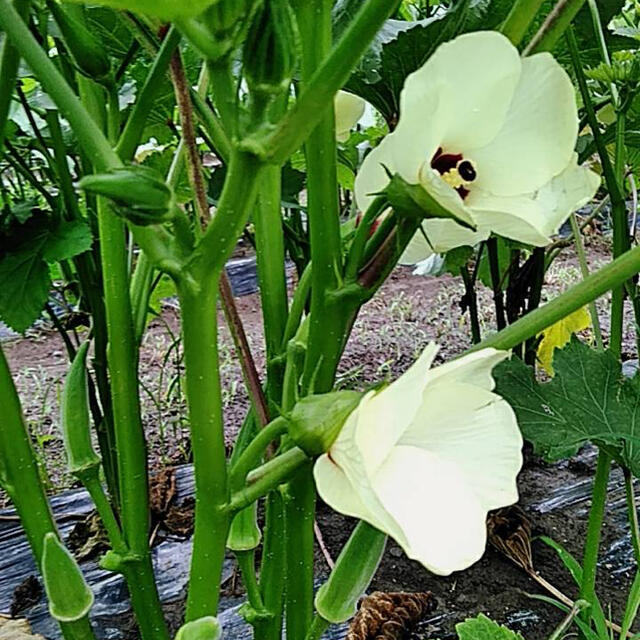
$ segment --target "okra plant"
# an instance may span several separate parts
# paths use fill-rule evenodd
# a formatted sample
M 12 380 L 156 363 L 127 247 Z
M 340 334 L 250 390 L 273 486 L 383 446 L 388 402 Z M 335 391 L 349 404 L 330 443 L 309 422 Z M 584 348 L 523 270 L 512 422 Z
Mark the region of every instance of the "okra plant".
M 54 0 L 0 0 L 0 139 L 2 146 L 0 317 L 22 332 L 42 313 L 56 269 L 89 328 L 76 342 L 63 330 L 71 363 L 62 400 L 61 422 L 69 470 L 90 494 L 112 546 L 100 566 L 124 576 L 142 639 L 163 640 L 169 637 L 154 576 L 149 543 L 148 463 L 139 393 L 138 362 L 151 296 L 160 277 L 170 277 L 179 298 L 195 491 L 195 526 L 182 640 L 221 637 L 217 616 L 225 552 L 233 551 L 247 595 L 243 613 L 258 640 L 316 640 L 330 625 L 349 621 L 373 577 L 390 536 L 429 572 L 444 575 L 467 568 L 485 553 L 487 512 L 518 502 L 516 479 L 522 464 L 523 435 L 551 460 L 570 455 L 588 441 L 601 448 L 580 582 L 580 600 L 556 634 L 577 618 L 585 638 L 607 626 L 595 593 L 595 575 L 609 468 L 615 459 L 629 475 L 629 514 L 637 524 L 633 494 L 636 381 L 622 381 L 619 364 L 626 297 L 640 310 L 634 277 L 640 270 L 640 248 L 632 248 L 625 202 L 629 170 L 627 122 L 635 122 L 639 69 L 635 39 L 607 32 L 607 22 L 623 9 L 621 2 L 500 0 L 430 3 L 384 0 L 98 0 L 90 5 Z M 399 262 L 462 277 L 472 331 L 468 353 L 435 367 L 438 346 L 430 344 L 402 377 L 364 392 L 336 388 L 336 371 L 359 311 L 377 292 Z M 44 581 L 51 612 L 66 639 L 92 638 L 92 592 L 58 534 L 44 491 L 9 365 L 0 350 L 0 485 L 15 505 Z M 569 219 L 580 258 L 584 258 L 575 211 L 592 200 L 600 188 L 612 202 L 613 260 L 585 278 L 541 306 L 544 274 L 559 250 L 555 236 Z M 266 369 L 260 376 L 247 342 L 224 267 L 243 234 L 255 245 L 266 350 Z M 596 313 L 591 314 L 599 351 L 574 341 L 556 357 L 554 381 L 539 384 L 530 372 L 541 335 L 562 325 L 565 344 L 583 308 L 611 290 L 611 322 L 606 353 Z M 226 455 L 218 344 L 218 305 L 231 328 L 251 403 L 230 455 Z M 335 510 L 359 520 L 329 577 L 318 589 L 313 561 L 315 512 L 318 495 Z M 483 269 L 494 294 L 497 332 L 481 335 L 475 293 Z M 576 361 L 592 372 L 606 370 L 606 411 L 586 378 L 571 379 Z M 586 404 L 570 411 L 557 389 L 568 383 L 603 413 Z M 377 111 L 375 127 L 356 131 L 367 100 Z M 292 202 L 285 179 L 294 172 L 304 177 Z M 286 256 L 297 266 L 296 285 L 287 286 Z M 615 123 L 599 121 L 599 111 L 611 104 Z M 638 610 L 632 593 L 624 635 Z M 15 109 L 25 116 L 24 130 L 16 132 Z M 540 423 L 541 399 L 549 415 Z

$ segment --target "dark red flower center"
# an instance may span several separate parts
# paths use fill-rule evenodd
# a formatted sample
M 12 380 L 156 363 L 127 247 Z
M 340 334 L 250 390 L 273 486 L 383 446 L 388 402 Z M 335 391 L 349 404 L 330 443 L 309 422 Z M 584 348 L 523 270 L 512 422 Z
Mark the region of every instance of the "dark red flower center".
M 464 201 L 470 191 L 465 184 L 461 184 L 455 185 L 455 182 L 460 182 L 469 183 L 474 181 L 477 176 L 476 170 L 472 162 L 464 158 L 463 154 L 444 153 L 442 147 L 439 147 L 431 161 L 431 168 L 437 171 L 441 175 L 455 178 L 453 187 Z

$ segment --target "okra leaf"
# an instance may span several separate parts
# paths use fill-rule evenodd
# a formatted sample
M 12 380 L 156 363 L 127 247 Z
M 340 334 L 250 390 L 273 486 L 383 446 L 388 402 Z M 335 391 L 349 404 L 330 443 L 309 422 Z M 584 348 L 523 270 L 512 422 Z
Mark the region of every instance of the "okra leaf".
M 469 619 L 456 625 L 456 631 L 460 640 L 523 640 L 522 635 L 496 623 L 484 615 L 480 613 L 477 618 Z
M 91 247 L 92 240 L 91 231 L 85 222 L 79 220 L 52 224 L 48 218 L 43 216 L 37 219 L 33 218 L 25 225 L 21 226 L 20 235 L 27 237 L 14 248 L 0 256 L 0 280 L 3 284 L 0 288 L 0 319 L 17 332 L 24 332 L 39 317 L 46 302 L 51 285 L 48 262 L 54 262 L 71 258 L 82 253 Z
M 48 262 L 53 262 L 68 259 L 80 254 L 90 249 L 92 244 L 92 237 L 90 228 L 84 221 L 76 220 L 61 223 L 49 231 L 44 239 L 42 254 L 43 259 Z
M 524 437 L 532 443 L 536 452 L 549 461 L 555 461 L 572 456 L 584 445 L 591 442 L 599 446 L 606 446 L 635 476 L 640 475 L 640 377 L 625 378 L 620 362 L 608 351 L 602 352 L 592 349 L 574 336 L 564 349 L 555 351 L 553 362 L 555 377 L 550 381 L 541 383 L 536 380 L 532 369 L 515 357 L 495 367 L 496 392 L 507 400 L 514 409 Z
M 47 299 L 51 283 L 48 265 L 43 260 L 39 253 L 29 252 L 20 252 L 5 256 L 0 261 L 0 281 L 2 285 L 0 289 L 0 318 L 10 327 L 18 332 L 24 332 L 40 315 Z

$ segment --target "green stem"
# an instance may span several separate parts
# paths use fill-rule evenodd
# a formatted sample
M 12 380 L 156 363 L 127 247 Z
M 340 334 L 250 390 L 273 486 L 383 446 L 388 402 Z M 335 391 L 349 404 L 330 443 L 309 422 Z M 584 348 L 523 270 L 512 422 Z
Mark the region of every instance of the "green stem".
M 253 218 L 255 233 L 258 278 L 261 298 L 267 362 L 267 379 L 269 387 L 268 394 L 274 402 L 280 402 L 280 382 L 282 375 L 281 367 L 273 360 L 280 352 L 288 316 L 288 300 L 286 283 L 284 238 L 281 213 L 281 171 L 279 167 L 270 166 L 264 170 L 257 205 Z
M 583 575 L 580 587 L 580 597 L 593 605 L 596 601 L 595 585 L 597 569 L 597 564 L 602 526 L 604 516 L 608 482 L 611 465 L 611 457 L 600 449 L 592 493 L 592 502 L 589 517 L 583 557 Z
M 271 618 L 257 621 L 255 628 L 255 634 L 256 640 L 282 640 L 282 613 L 284 605 L 284 594 L 286 586 L 286 571 L 285 524 L 283 499 L 280 491 L 276 489 L 269 494 L 266 501 L 265 514 L 265 535 L 262 553 L 263 557 L 260 575 L 260 589 L 264 605 Z
M 271 442 L 277 439 L 287 431 L 288 427 L 288 422 L 283 416 L 279 416 L 266 426 L 261 429 L 245 449 L 230 470 L 230 484 L 233 489 L 241 488 L 244 484 L 246 478 L 250 471 L 258 466 L 266 450 Z
M 518 320 L 498 333 L 484 339 L 482 343 L 473 347 L 470 351 L 474 351 L 486 347 L 493 347 L 499 349 L 510 349 L 536 335 L 548 327 L 592 301 L 596 299 L 620 283 L 632 277 L 640 271 L 640 247 L 636 247 L 590 275 L 581 282 L 572 287 L 563 294 Z
M 304 638 L 311 624 L 313 616 L 314 550 L 315 535 L 314 530 L 316 492 L 311 463 L 306 463 L 291 479 L 287 486 L 285 497 L 286 547 L 287 553 L 286 626 L 288 638 Z
M 523 52 L 523 56 L 527 56 L 546 51 L 552 51 L 557 43 L 570 26 L 574 18 L 583 5 L 585 0 L 558 0 L 557 4 L 555 5 L 538 31 L 529 43 Z
M 136 97 L 136 101 L 123 130 L 115 150 L 119 157 L 124 161 L 130 161 L 133 157 L 143 134 L 145 123 L 149 114 L 153 108 L 159 91 L 166 78 L 166 73 L 173 54 L 180 41 L 180 34 L 173 26 L 164 38 L 161 47 L 145 80 L 143 87 Z
M 309 460 L 305 453 L 296 447 L 270 460 L 250 473 L 247 479 L 247 486 L 233 494 L 230 505 L 230 509 L 235 512 L 243 509 L 287 480 Z
M 209 279 L 194 290 L 179 283 L 178 289 L 182 314 L 184 350 L 186 369 L 186 388 L 189 411 L 196 491 L 195 525 L 186 617 L 187 621 L 210 615 L 216 616 L 219 597 L 219 586 L 230 519 L 227 511 L 228 485 L 222 414 L 222 402 L 218 363 L 217 330 L 217 279 Z
M 0 52 L 0 149 L 4 141 L 4 135 L 14 89 L 16 84 L 20 60 L 19 52 L 13 43 L 10 38 L 4 38 Z M 18 13 L 20 19 L 25 19 L 29 13 L 30 3 L 25 0 L 18 0 L 16 4 L 17 5 Z
M 345 280 L 349 282 L 355 281 L 362 264 L 364 254 L 367 242 L 371 234 L 371 230 L 373 225 L 377 219 L 389 205 L 386 196 L 378 196 L 373 201 L 358 224 L 353 241 L 350 248 L 345 271 Z
M 290 155 L 302 146 L 309 134 L 325 116 L 331 105 L 335 94 L 347 81 L 353 68 L 367 49 L 386 19 L 392 14 L 395 8 L 395 3 L 388 0 L 368 0 L 360 9 L 337 43 L 330 48 L 331 53 L 319 63 L 292 109 L 285 116 L 273 131 L 245 143 L 267 161 L 276 164 L 283 164 Z M 310 4 L 314 9 L 319 3 Z
M 634 478 L 630 471 L 626 468 L 623 469 L 625 484 L 625 491 L 628 515 L 630 526 L 631 537 L 636 565 L 640 568 L 640 532 L 634 486 Z
M 0 347 L 0 406 L 2 406 L 2 416 L 0 426 L 0 485 L 9 495 L 19 516 L 28 541 L 38 566 L 41 567 L 45 534 L 52 533 L 58 534 L 41 481 L 35 456 L 24 420 L 19 400 L 4 353 Z M 93 639 L 93 634 L 86 616 L 79 621 L 71 623 L 59 623 L 65 640 Z
M 544 0 L 515 0 L 511 9 L 507 17 L 500 30 L 515 46 L 519 45 L 526 34 L 531 24 L 535 18 Z
M 247 551 L 236 551 L 236 556 L 243 580 L 247 595 L 248 602 L 256 612 L 264 612 L 265 609 L 259 585 L 256 578 L 255 563 L 255 550 L 249 550 Z
M 231 69 L 231 59 L 226 56 L 219 60 L 208 64 L 209 73 L 211 78 L 214 103 L 220 115 L 223 124 L 225 128 L 231 135 L 235 134 L 237 114 L 237 89 L 236 82 Z
M 299 280 L 295 291 L 292 300 L 280 350 L 281 354 L 286 354 L 287 344 L 296 334 L 300 325 L 301 320 L 306 308 L 311 286 L 312 272 L 310 263 L 304 270 Z
M 109 206 L 103 198 L 98 198 L 98 216 L 106 313 L 109 339 L 108 360 L 111 384 L 114 424 L 118 457 L 122 523 L 127 547 L 140 559 L 133 571 L 127 573 L 128 584 L 141 633 L 145 640 L 168 637 L 151 565 L 151 558 L 148 540 L 149 532 L 149 514 L 146 445 L 140 415 L 137 372 L 138 361 L 129 294 L 128 275 L 123 222 L 109 210 Z
M 578 223 L 576 214 L 572 213 L 570 217 L 570 221 L 578 259 L 583 279 L 589 276 L 589 271 L 581 231 Z M 589 303 L 589 310 L 597 346 L 599 350 L 604 351 L 604 346 L 598 313 L 595 302 Z
M 317 614 L 315 614 L 312 623 L 306 636 L 304 640 L 320 640 L 324 632 L 330 627 L 330 623 L 326 620 Z
M 193 253 L 187 267 L 195 281 L 218 278 L 246 223 L 255 200 L 258 187 L 264 166 L 251 154 L 234 150 L 231 155 L 226 179 L 216 213 Z
M 123 536 L 121 528 L 116 519 L 115 514 L 100 482 L 98 468 L 94 468 L 85 473 L 78 474 L 79 479 L 90 495 L 106 531 L 111 545 L 114 551 L 121 554 L 127 553 L 127 546 Z

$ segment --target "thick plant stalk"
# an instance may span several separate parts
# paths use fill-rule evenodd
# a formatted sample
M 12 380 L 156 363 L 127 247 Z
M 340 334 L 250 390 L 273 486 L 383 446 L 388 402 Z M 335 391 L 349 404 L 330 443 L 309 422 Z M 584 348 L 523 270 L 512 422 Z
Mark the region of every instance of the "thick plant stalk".
M 538 31 L 529 43 L 523 52 L 523 56 L 532 55 L 536 53 L 547 51 L 552 51 L 555 46 L 565 32 L 570 26 L 573 19 L 584 4 L 585 0 L 559 0 L 553 8 Z
M 16 509 L 38 566 L 41 567 L 45 536 L 50 533 L 58 534 L 41 481 L 33 449 L 23 417 L 19 400 L 4 353 L 0 347 L 0 406 L 2 406 L 2 415 L 0 423 L 0 486 L 7 491 Z M 87 616 L 76 622 L 59 623 L 66 640 L 94 639 Z
M 17 49 L 13 43 L 9 38 L 5 38 L 0 49 L 0 149 L 4 142 L 4 135 L 13 93 L 15 87 L 20 61 L 20 55 Z M 16 4 L 19 15 L 23 20 L 28 16 L 30 4 L 27 0 L 18 0 Z
M 196 489 L 195 524 L 186 616 L 187 622 L 209 615 L 216 615 L 219 597 L 219 589 L 229 524 L 229 515 L 227 510 L 228 486 L 222 415 L 222 402 L 218 364 L 217 333 L 217 279 L 202 283 L 193 290 L 179 283 L 184 351 L 186 367 L 186 390 L 188 400 Z
M 518 46 L 526 34 L 529 27 L 545 0 L 516 0 L 500 30 L 505 36 L 509 38 L 514 45 Z
M 276 402 L 281 402 L 281 390 L 282 366 L 275 360 L 280 353 L 288 316 L 288 302 L 285 267 L 285 259 L 284 236 L 282 226 L 281 187 L 281 169 L 276 166 L 269 166 L 264 172 L 258 200 L 253 217 L 255 232 L 258 277 L 260 289 L 266 349 L 267 367 L 268 395 Z
M 340 337 L 345 332 L 342 315 L 337 308 L 327 306 L 327 292 L 339 288 L 338 274 L 343 271 L 339 215 L 336 141 L 333 109 L 325 107 L 317 126 L 310 134 L 305 144 L 307 174 L 309 231 L 311 248 L 311 267 L 312 275 L 309 336 L 302 380 L 302 394 L 329 391 L 333 385 L 335 369 L 343 347 Z M 315 487 L 310 466 L 306 466 L 290 481 L 285 502 L 285 525 L 287 548 L 286 626 L 288 638 L 304 638 L 311 624 L 313 613 L 313 547 L 314 541 Z M 332 45 L 331 1 L 323 0 L 317 3 L 294 2 L 302 43 L 302 59 L 301 70 L 303 94 L 315 71 L 330 53 Z

